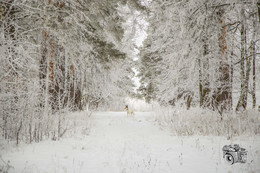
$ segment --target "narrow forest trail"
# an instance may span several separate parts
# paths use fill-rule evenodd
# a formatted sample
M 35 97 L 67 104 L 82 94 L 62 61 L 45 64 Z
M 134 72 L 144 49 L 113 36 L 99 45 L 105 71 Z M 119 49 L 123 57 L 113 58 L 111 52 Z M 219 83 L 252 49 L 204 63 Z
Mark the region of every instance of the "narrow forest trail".
M 259 154 L 260 148 L 260 138 L 241 138 L 234 142 L 238 143 L 249 150 L 248 163 L 244 164 L 227 165 L 222 158 L 222 146 L 231 142 L 222 137 L 201 137 L 197 136 L 189 137 L 180 137 L 171 135 L 168 131 L 157 126 L 154 120 L 152 113 L 136 113 L 135 118 L 126 117 L 126 112 L 101 112 L 92 115 L 92 128 L 88 135 L 84 132 L 84 128 L 81 128 L 81 132 L 76 135 L 64 138 L 58 141 L 47 141 L 35 144 L 21 146 L 18 148 L 3 152 L 2 158 L 10 161 L 10 165 L 14 167 L 10 172 L 16 172 L 69 173 L 146 173 L 188 172 L 192 173 L 197 172 L 205 173 L 218 172 L 260 172 L 260 158 Z M 84 119 L 77 121 L 82 121 L 84 125 Z

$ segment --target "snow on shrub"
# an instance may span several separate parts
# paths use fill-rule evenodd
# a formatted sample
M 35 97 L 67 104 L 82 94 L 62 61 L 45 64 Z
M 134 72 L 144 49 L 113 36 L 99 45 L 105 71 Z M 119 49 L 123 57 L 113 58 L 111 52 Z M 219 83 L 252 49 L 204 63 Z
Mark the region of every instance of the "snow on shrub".
M 38 113 L 33 114 L 30 116 L 25 116 L 21 119 L 21 123 L 20 129 L 14 131 L 15 127 L 9 127 L 7 132 L 0 129 L 1 134 L 6 133 L 8 134 L 6 140 L 3 136 L 3 141 L 5 140 L 11 142 L 16 140 L 16 144 L 23 142 L 27 143 L 38 142 L 48 139 L 54 140 L 58 140 L 65 136 L 71 136 L 79 131 L 79 127 L 83 134 L 88 134 L 90 130 L 90 123 L 91 112 L 87 111 L 77 112 L 71 112 L 68 110 L 63 110 L 62 112 L 58 112 L 54 114 L 46 114 L 46 115 Z M 14 120 L 10 119 L 7 123 L 11 126 L 19 126 L 15 124 Z M 0 148 L 5 145 L 0 143 Z M 19 131 L 19 133 L 16 132 Z
M 197 108 L 191 108 L 189 111 L 181 107 L 162 107 L 156 110 L 156 119 L 160 125 L 169 127 L 177 135 L 203 135 L 226 136 L 228 139 L 234 136 L 245 135 L 255 135 L 260 134 L 260 113 L 255 110 L 248 110 L 243 112 L 237 113 L 235 112 L 223 113 L 223 117 L 222 121 L 220 116 L 217 111 L 208 110 Z
M 7 161 L 7 162 L 3 159 L 1 155 L 0 156 L 0 172 L 3 173 L 8 173 L 12 168 L 13 170 L 13 166 L 10 165 L 10 161 Z

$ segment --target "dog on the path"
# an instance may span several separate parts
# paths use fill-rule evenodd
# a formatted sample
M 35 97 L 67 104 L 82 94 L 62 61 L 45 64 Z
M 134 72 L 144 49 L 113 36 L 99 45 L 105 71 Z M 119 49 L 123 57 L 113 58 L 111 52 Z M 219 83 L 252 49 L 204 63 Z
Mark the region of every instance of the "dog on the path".
M 134 111 L 129 109 L 127 104 L 125 108 L 125 109 L 127 113 L 127 116 L 131 115 L 129 116 L 134 116 Z

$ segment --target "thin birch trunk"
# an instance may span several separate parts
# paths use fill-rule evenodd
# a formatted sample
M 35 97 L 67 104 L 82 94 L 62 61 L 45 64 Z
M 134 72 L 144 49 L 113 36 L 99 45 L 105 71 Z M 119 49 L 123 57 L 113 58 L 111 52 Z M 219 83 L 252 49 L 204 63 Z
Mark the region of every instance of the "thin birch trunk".
M 252 59 L 252 83 L 253 81 L 252 86 L 252 102 L 253 100 L 252 108 L 254 109 L 256 105 L 256 53 L 255 42 L 256 38 L 255 36 L 257 28 L 256 27 L 256 23 L 255 14 L 253 17 L 253 32 L 250 48 L 250 56 Z

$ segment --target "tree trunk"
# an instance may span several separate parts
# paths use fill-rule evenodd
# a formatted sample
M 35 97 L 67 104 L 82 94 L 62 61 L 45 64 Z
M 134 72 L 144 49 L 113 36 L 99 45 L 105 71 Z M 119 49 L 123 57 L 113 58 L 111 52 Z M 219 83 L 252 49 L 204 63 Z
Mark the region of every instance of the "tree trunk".
M 4 121 L 3 128 L 4 138 L 5 140 L 8 139 L 8 133 L 7 128 L 8 130 L 7 125 L 7 116 L 4 112 L 3 115 L 3 123 Z
M 233 72 L 234 74 L 233 70 L 234 72 L 233 63 L 234 49 L 234 37 L 232 40 L 232 48 L 230 58 L 230 65 L 231 63 L 230 70 L 230 80 L 231 94 L 231 107 L 233 110 L 233 100 L 232 96 L 233 86 Z
M 46 102 L 46 93 L 47 87 L 46 83 L 47 71 L 48 71 L 47 66 L 47 52 L 48 54 L 47 44 L 48 36 L 45 30 L 46 29 L 42 29 L 41 34 L 41 55 L 39 71 L 39 79 L 42 98 L 44 98 L 45 97 L 44 103 L 43 103 L 40 105 L 46 109 L 47 104 Z
M 255 46 L 255 42 L 252 49 L 252 51 L 254 56 L 252 58 L 252 73 L 253 77 L 252 77 L 253 79 L 252 94 L 253 106 L 252 104 L 253 109 L 255 108 L 256 104 L 256 68 L 255 63 L 256 65 L 255 60 L 256 62 Z
M 257 4 L 258 14 L 258 18 L 260 24 L 260 0 L 258 0 Z
M 248 64 L 246 48 L 246 31 L 245 24 L 246 20 L 244 7 L 243 9 L 242 7 L 241 14 L 242 19 L 241 24 L 241 58 L 240 62 L 241 74 L 240 72 L 241 88 L 240 97 L 238 102 L 237 104 L 236 111 L 241 110 L 245 110 L 247 105 L 247 99 L 248 81 L 247 77 L 248 73 L 248 70 L 245 73 L 245 60 L 247 60 L 247 68 L 248 68 Z
M 30 119 L 29 126 L 29 143 L 32 143 L 32 121 Z
M 203 89 L 202 82 L 202 69 L 201 60 L 199 57 L 198 61 L 199 67 L 199 89 L 200 103 L 200 107 L 204 106 L 203 105 L 203 95 L 202 92 L 203 94 L 202 87 Z
M 20 120 L 20 123 L 18 128 L 16 132 L 16 143 L 18 146 L 19 142 L 19 136 L 21 131 L 22 125 L 22 120 Z
M 255 68 L 256 62 L 255 64 L 256 58 L 256 51 L 255 40 L 256 40 L 255 36 L 257 28 L 256 27 L 256 23 L 255 14 L 253 17 L 253 31 L 252 38 L 250 46 L 250 56 L 252 59 L 252 81 L 253 79 L 252 88 L 252 102 L 253 100 L 252 108 L 254 109 L 256 105 L 256 66 Z
M 55 74 L 58 69 L 58 64 L 55 64 L 54 66 L 54 61 L 56 57 L 55 50 L 57 49 L 57 45 L 55 43 L 55 39 L 53 36 L 49 36 L 48 43 L 49 48 L 48 65 L 48 70 L 49 76 L 48 74 L 49 84 L 49 91 L 48 89 L 49 95 L 49 103 L 51 107 L 54 112 L 58 110 L 58 99 L 60 99 L 57 94 L 59 89 L 59 85 L 61 84 L 61 82 L 56 80 L 59 80 L 53 76 L 57 75 Z M 56 61 L 57 62 L 59 60 L 56 60 Z
M 44 115 L 47 115 L 48 114 L 49 100 L 49 70 L 48 66 L 49 58 L 48 52 L 46 56 L 45 59 L 46 57 L 45 61 L 46 59 L 45 63 L 46 67 L 46 72 L 45 76 L 46 76 L 44 81 L 43 81 L 45 84 L 45 90 L 44 94 L 45 92 L 44 101 Z
M 230 68 L 228 60 L 227 52 L 226 33 L 226 29 L 224 16 L 224 12 L 226 12 L 222 9 L 217 10 L 217 14 L 219 21 L 220 26 L 221 26 L 219 38 L 218 39 L 220 51 L 219 56 L 220 54 L 220 63 L 219 72 L 220 76 L 219 76 L 218 80 L 220 84 L 220 87 L 218 87 L 214 94 L 214 106 L 217 108 L 221 115 L 223 110 L 230 110 L 231 108 L 232 93 L 231 89 L 230 78 L 229 73 L 230 75 Z
M 190 94 L 187 98 L 186 107 L 187 105 L 187 110 L 189 110 L 191 105 L 192 100 L 192 96 Z
M 210 100 L 209 95 L 210 91 L 209 84 L 209 60 L 207 56 L 209 54 L 208 41 L 208 36 L 207 25 L 208 27 L 207 20 L 209 19 L 205 18 L 204 22 L 203 29 L 204 34 L 202 39 L 203 47 L 203 58 L 199 59 L 199 83 L 200 101 L 200 107 L 209 107 L 210 105 Z M 206 14 L 207 16 L 207 4 L 205 4 Z

